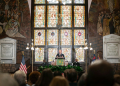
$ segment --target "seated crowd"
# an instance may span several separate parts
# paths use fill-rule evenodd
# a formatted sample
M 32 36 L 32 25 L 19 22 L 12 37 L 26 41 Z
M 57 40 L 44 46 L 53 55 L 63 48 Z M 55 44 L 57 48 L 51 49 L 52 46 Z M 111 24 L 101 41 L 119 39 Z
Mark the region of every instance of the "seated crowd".
M 1 73 L 0 76 L 0 86 L 120 86 L 120 75 L 115 75 L 114 72 L 113 68 L 111 64 L 105 61 L 101 60 L 97 60 L 89 66 L 88 71 L 87 73 L 83 73 L 82 75 L 78 74 L 78 72 L 74 69 L 67 69 L 63 72 L 65 73 L 58 72 L 60 71 L 55 71 L 54 73 L 48 68 L 43 70 L 42 73 L 38 72 L 39 71 L 34 71 L 29 74 L 28 76 L 28 80 L 26 82 L 26 74 L 22 71 L 17 71 L 15 72 L 13 77 L 8 74 L 4 73 Z M 79 75 L 81 76 L 78 76 Z

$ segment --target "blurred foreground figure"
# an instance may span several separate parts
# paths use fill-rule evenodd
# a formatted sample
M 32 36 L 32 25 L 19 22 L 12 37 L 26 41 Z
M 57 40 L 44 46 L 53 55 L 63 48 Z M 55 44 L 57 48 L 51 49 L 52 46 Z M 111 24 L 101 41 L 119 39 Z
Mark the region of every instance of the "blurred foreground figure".
M 19 86 L 26 86 L 26 74 L 22 71 L 19 70 L 15 72 L 14 75 L 15 80 L 18 82 Z
M 113 86 L 114 82 L 114 73 L 112 65 L 106 61 L 101 60 L 98 60 L 94 61 L 94 63 L 92 63 L 88 70 L 88 73 L 86 85 L 89 86 Z
M 14 78 L 12 78 L 9 74 L 5 73 L 1 73 L 0 76 L 0 86 L 19 86 L 17 82 L 16 82 Z
M 50 86 L 69 86 L 69 84 L 67 80 L 68 79 L 63 78 L 65 77 L 59 76 L 55 76 L 57 77 L 54 77 L 50 84 Z

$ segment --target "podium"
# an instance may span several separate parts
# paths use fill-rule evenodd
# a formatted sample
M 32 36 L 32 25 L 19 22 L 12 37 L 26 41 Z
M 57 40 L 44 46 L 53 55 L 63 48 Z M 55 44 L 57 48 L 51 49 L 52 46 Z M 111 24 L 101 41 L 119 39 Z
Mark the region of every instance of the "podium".
M 51 65 L 56 66 L 67 66 L 68 65 L 68 61 L 65 61 L 65 58 L 61 57 L 58 57 L 54 59 L 56 60 L 52 62 L 51 61 Z
M 56 57 L 58 58 L 55 58 L 55 62 L 57 66 L 64 66 L 65 64 L 65 58 L 60 57 Z

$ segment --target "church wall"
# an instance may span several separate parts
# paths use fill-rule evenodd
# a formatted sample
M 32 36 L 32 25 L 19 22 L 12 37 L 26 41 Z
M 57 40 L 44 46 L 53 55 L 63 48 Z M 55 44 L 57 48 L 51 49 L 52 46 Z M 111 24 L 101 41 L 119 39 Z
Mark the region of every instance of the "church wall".
M 89 43 L 92 43 L 92 46 L 95 51 L 95 55 L 97 60 L 98 58 L 98 53 L 99 55 L 102 60 L 103 56 L 103 36 L 111 34 L 115 34 L 120 35 L 120 15 L 119 17 L 120 11 L 120 4 L 119 0 L 92 0 L 92 1 L 89 12 L 88 23 L 88 35 Z M 120 75 L 120 64 L 112 64 L 114 67 L 115 73 L 119 73 Z M 91 62 L 94 54 L 94 52 L 89 51 L 89 57 L 91 60 Z
M 26 61 L 28 61 L 30 59 L 31 55 L 31 51 L 27 50 L 26 51 L 26 46 L 29 41 L 30 44 L 31 40 L 31 20 L 29 7 L 28 2 L 27 0 L 0 0 L 0 39 L 1 39 L 5 37 L 9 37 L 17 40 L 17 49 L 16 60 L 16 64 L 1 64 L 1 68 L 2 72 L 14 72 L 19 69 L 20 64 L 22 59 L 22 51 L 24 51 L 24 56 Z M 30 63 L 28 63 L 27 65 L 28 67 Z

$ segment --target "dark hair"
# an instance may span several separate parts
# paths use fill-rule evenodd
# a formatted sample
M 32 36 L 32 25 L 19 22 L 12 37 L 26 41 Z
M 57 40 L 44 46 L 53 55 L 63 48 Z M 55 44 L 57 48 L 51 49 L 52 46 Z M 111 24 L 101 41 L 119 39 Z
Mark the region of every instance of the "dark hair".
M 26 76 L 27 82 L 29 81 L 29 77 L 30 73 L 27 73 L 27 78 Z
M 78 84 L 78 86 L 85 86 L 86 85 L 86 81 L 87 73 L 83 73 L 79 79 Z
M 36 83 L 35 86 L 49 86 L 50 83 L 53 78 L 53 75 L 51 69 L 47 68 L 48 69 L 44 69 L 42 72 L 40 77 Z
M 67 73 L 67 78 L 69 82 L 72 82 L 77 81 L 77 74 L 76 70 L 72 68 L 73 69 L 69 69 L 69 71 Z
M 31 72 L 29 76 L 29 80 L 30 80 L 32 84 L 35 84 L 36 82 L 40 76 L 41 75 L 40 72 L 36 71 L 32 71 L 34 72 Z
M 114 78 L 113 75 L 114 77 L 114 72 L 113 68 L 111 64 L 107 62 L 102 60 L 97 60 L 99 61 L 96 60 L 89 68 L 87 78 L 87 86 L 113 86 L 114 82 Z
M 62 73 L 59 71 L 55 71 L 54 73 L 54 77 L 57 76 L 62 76 Z
M 70 69 L 66 69 L 64 72 L 64 77 L 66 78 L 67 77 L 67 73 L 69 70 Z

